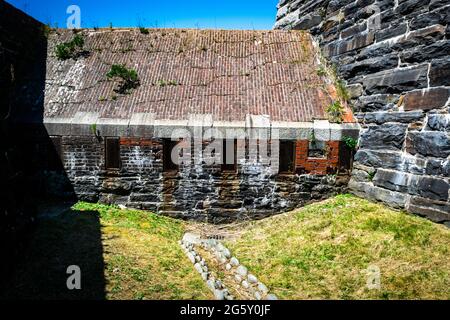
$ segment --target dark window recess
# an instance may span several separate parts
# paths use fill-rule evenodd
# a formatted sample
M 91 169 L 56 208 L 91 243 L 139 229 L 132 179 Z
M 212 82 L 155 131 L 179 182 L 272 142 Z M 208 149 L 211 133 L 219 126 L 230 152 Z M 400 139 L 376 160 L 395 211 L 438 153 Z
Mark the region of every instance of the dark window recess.
M 120 169 L 121 164 L 120 157 L 120 145 L 119 138 L 106 138 L 105 143 L 105 165 L 106 169 Z
M 62 143 L 61 142 L 62 140 L 60 136 L 54 136 L 50 137 L 49 149 L 47 155 L 46 155 L 48 159 L 48 169 L 51 170 L 61 170 L 62 168 L 62 156 L 61 158 L 62 152 L 61 148 Z
M 222 155 L 222 163 L 221 167 L 222 171 L 231 171 L 235 172 L 237 168 L 237 154 L 236 156 L 237 150 L 237 141 L 235 140 L 230 140 L 225 139 L 223 140 Z
M 279 172 L 282 173 L 291 173 L 294 171 L 295 163 L 294 158 L 295 160 L 295 142 L 291 141 L 280 141 L 280 145 L 279 148 L 280 152 L 279 161 Z
M 173 161 L 172 156 L 172 152 L 175 147 L 180 142 L 178 141 L 173 141 L 170 139 L 166 139 L 164 140 L 163 141 L 163 169 L 165 172 L 172 171 L 177 171 L 179 167 L 178 168 L 178 164 Z
M 324 141 L 311 141 L 310 143 L 309 141 L 308 156 L 310 158 L 326 158 L 326 145 Z

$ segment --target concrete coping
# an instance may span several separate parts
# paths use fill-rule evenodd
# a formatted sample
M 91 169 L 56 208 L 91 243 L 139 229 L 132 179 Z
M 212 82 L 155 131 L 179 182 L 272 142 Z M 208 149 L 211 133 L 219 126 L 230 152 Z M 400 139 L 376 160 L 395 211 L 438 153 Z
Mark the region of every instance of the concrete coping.
M 309 140 L 314 139 L 320 141 L 340 140 L 347 136 L 358 138 L 360 127 L 358 123 L 331 123 L 327 120 L 316 120 L 309 122 L 270 121 L 270 117 L 266 115 L 247 115 L 244 121 L 214 121 L 212 115 L 194 114 L 189 115 L 188 119 L 170 120 L 156 119 L 156 115 L 152 113 L 136 113 L 129 119 L 107 118 L 100 118 L 98 113 L 78 112 L 73 118 L 44 118 L 44 125 L 49 135 L 74 136 L 106 136 L 137 137 L 172 138 L 174 134 L 180 136 L 185 132 L 207 134 L 217 136 L 232 135 L 236 138 L 270 136 L 274 139 L 289 140 Z M 258 132 L 264 132 L 260 136 Z

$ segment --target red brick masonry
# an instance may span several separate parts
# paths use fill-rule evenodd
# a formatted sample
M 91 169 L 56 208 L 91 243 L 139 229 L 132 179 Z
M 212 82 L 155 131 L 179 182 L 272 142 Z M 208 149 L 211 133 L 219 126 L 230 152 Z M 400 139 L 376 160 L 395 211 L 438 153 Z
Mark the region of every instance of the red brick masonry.
M 327 158 L 308 158 L 309 140 L 298 140 L 296 143 L 296 148 L 295 155 L 296 153 L 295 162 L 296 172 L 313 174 L 322 175 L 331 174 L 336 172 L 339 164 L 339 149 L 340 141 L 330 141 L 326 142 L 328 150 L 327 154 Z

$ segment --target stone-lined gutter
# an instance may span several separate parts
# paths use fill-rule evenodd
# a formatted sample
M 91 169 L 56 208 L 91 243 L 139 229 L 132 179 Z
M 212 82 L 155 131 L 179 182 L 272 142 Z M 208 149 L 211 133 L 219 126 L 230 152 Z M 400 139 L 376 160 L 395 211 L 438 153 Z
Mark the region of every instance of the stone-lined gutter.
M 230 293 L 229 289 L 225 286 L 224 281 L 215 277 L 212 271 L 208 266 L 205 259 L 199 253 L 203 250 L 210 253 L 223 271 L 234 274 L 233 280 L 237 286 L 236 288 L 247 296 L 257 300 L 278 300 L 274 294 L 270 294 L 268 287 L 258 280 L 256 276 L 248 272 L 247 268 L 241 264 L 237 258 L 232 256 L 230 250 L 225 247 L 222 243 L 214 239 L 201 239 L 200 236 L 190 233 L 186 233 L 180 243 L 181 246 L 196 270 L 201 276 L 206 283 L 209 289 L 213 292 L 215 299 L 220 300 L 234 300 L 235 296 Z

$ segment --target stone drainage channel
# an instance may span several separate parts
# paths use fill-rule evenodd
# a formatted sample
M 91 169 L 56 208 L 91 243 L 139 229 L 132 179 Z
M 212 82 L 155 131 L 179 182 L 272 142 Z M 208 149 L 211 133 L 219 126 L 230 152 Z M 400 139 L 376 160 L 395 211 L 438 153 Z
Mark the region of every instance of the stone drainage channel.
M 243 300 L 247 299 L 252 300 L 276 300 L 277 298 L 274 294 L 270 294 L 268 288 L 253 275 L 249 273 L 247 268 L 241 264 L 237 258 L 232 256 L 230 250 L 217 240 L 213 239 L 201 239 L 200 236 L 187 232 L 179 243 L 189 259 L 193 264 L 195 269 L 206 283 L 209 289 L 213 292 L 215 299 L 220 300 L 232 300 L 236 299 Z M 206 260 L 210 264 L 208 267 Z

